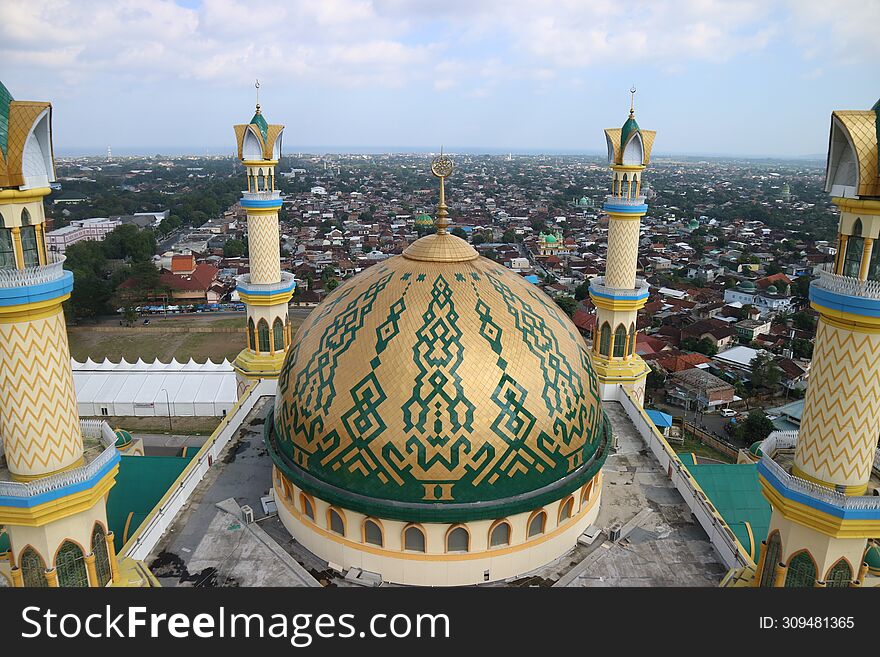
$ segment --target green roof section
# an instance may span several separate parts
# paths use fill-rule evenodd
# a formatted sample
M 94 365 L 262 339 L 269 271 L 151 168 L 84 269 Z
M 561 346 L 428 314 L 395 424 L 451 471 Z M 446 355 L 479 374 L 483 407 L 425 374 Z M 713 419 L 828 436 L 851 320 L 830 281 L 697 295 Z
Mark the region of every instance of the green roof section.
M 689 471 L 733 532 L 747 553 L 751 553 L 756 560 L 758 555 L 761 541 L 766 538 L 769 528 L 771 513 L 771 506 L 762 493 L 758 478 L 756 464 L 691 464 L 682 459 Z
M 121 550 L 127 538 L 131 537 L 187 466 L 192 457 L 144 456 L 130 456 L 122 455 L 115 484 L 110 491 L 107 504 L 107 519 L 110 531 L 114 531 L 114 543 L 117 551 Z M 127 536 L 125 529 L 128 522 Z M 192 450 L 193 456 L 197 450 Z
M 872 574 L 880 574 L 880 547 L 876 543 L 869 546 L 864 558 L 864 562 L 867 563 Z M 0 546 L 0 551 L 2 551 L 2 546 Z
M 621 155 L 622 157 L 623 150 L 630 136 L 635 132 L 640 132 L 640 128 L 636 120 L 631 113 L 630 116 L 624 124 L 621 131 Z
M 268 135 L 268 123 L 264 117 L 258 109 L 253 117 L 250 122 L 251 125 L 255 125 L 259 128 L 263 138 L 264 143 L 266 142 Z
M 8 150 L 8 129 L 10 104 L 13 99 L 12 95 L 0 80 L 0 150 L 2 150 L 3 158 L 6 159 Z
M 10 543 L 9 539 L 8 534 L 4 532 L 3 534 L 0 534 L 0 555 L 9 550 L 10 548 Z

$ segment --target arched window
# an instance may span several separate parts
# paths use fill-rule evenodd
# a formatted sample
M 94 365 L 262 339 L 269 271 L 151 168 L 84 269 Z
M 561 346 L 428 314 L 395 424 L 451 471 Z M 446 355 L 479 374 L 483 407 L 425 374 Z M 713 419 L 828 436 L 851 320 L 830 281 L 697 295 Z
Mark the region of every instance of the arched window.
M 629 334 L 629 355 L 634 355 L 636 347 L 636 335 L 635 324 L 631 323 Z
M 411 525 L 404 530 L 404 549 L 408 551 L 419 552 L 425 552 L 426 546 L 426 541 L 424 532 L 419 526 Z
M 847 241 L 842 274 L 849 277 L 858 277 L 863 253 L 864 241 L 862 237 L 862 223 L 860 219 L 857 219 L 853 226 L 852 234 Z
M 490 547 L 496 547 L 510 545 L 511 526 L 505 519 L 500 521 L 497 521 L 490 531 L 490 539 L 489 543 Z
M 39 265 L 39 254 L 35 227 L 31 225 L 31 218 L 28 209 L 24 208 L 21 215 L 21 226 L 20 233 L 22 249 L 22 253 L 25 267 L 34 267 Z
M 25 587 L 48 587 L 48 582 L 45 573 L 46 567 L 42 558 L 33 547 L 28 546 L 20 555 L 19 564 L 22 573 L 23 581 Z
M 764 588 L 772 588 L 774 585 L 775 571 L 777 565 L 781 559 L 781 539 L 778 531 L 774 531 L 768 538 L 766 542 L 765 553 L 761 575 L 760 586 Z
M 248 335 L 249 347 L 252 351 L 256 351 L 256 346 L 255 329 L 253 319 L 248 319 Z
M 16 264 L 11 230 L 0 226 L 0 270 L 7 269 L 16 269 Z
M 274 351 L 282 351 L 284 348 L 284 326 L 282 321 L 280 318 L 276 318 L 273 324 L 273 329 Z
M 621 197 L 625 197 L 628 196 L 628 189 L 629 183 L 627 174 L 624 174 L 621 187 L 620 194 Z
M 617 327 L 615 331 L 613 354 L 614 357 L 623 357 L 625 353 L 626 339 L 626 330 L 622 324 Z
M 853 574 L 852 569 L 846 559 L 842 558 L 831 567 L 825 579 L 827 587 L 839 587 L 844 588 L 849 586 L 853 578 Z
M 290 486 L 286 479 L 282 479 L 282 493 L 285 500 L 291 500 L 291 491 Z
M 313 503 L 309 496 L 304 493 L 300 493 L 300 503 L 303 514 L 313 521 L 315 520 L 315 516 L 314 507 Z
M 610 350 L 611 332 L 610 327 L 607 322 L 602 325 L 600 333 L 599 353 L 604 356 L 610 356 Z
M 106 535 L 102 526 L 98 523 L 96 523 L 92 533 L 91 546 L 92 552 L 95 557 L 95 565 L 98 581 L 98 586 L 103 587 L 110 581 L 112 573 L 111 572 L 110 561 L 106 539 Z
M 345 536 L 345 524 L 342 513 L 331 507 L 328 511 L 328 524 L 331 531 L 342 536 Z
M 794 588 L 813 587 L 815 584 L 817 573 L 816 565 L 809 553 L 805 551 L 801 551 L 794 556 L 789 561 L 785 583 L 785 588 Z
M 569 496 L 569 498 L 567 499 L 560 505 L 558 517 L 558 525 L 565 521 L 571 518 L 573 513 L 574 501 L 573 497 Z
M 469 552 L 469 534 L 466 528 L 462 526 L 457 526 L 448 531 L 446 539 L 446 546 L 447 552 Z
M 381 526 L 375 521 L 369 518 L 364 521 L 363 529 L 364 535 L 364 542 L 382 547 L 384 543 L 383 540 L 383 532 Z
M 542 509 L 541 511 L 535 512 L 530 519 L 528 525 L 527 537 L 530 538 L 544 533 L 546 521 L 546 514 Z
M 269 352 L 271 348 L 270 345 L 270 341 L 268 324 L 265 319 L 260 319 L 257 325 L 258 330 L 259 348 L 261 352 Z
M 584 504 L 589 501 L 592 495 L 593 479 L 582 488 L 580 504 L 580 508 L 583 508 Z
M 87 571 L 84 560 L 84 556 L 81 547 L 70 541 L 65 541 L 59 549 L 56 556 L 55 563 L 55 567 L 57 571 L 58 581 L 60 587 L 89 587 Z

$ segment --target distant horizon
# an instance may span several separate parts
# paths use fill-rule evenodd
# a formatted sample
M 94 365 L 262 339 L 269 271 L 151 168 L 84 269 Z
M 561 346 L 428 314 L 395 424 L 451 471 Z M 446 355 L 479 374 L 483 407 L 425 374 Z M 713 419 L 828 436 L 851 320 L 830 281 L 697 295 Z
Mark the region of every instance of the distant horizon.
M 289 157 L 297 154 L 314 155 L 427 155 L 439 152 L 440 147 L 418 146 L 340 146 L 312 145 L 291 149 L 282 149 L 282 157 Z M 140 146 L 111 147 L 112 157 L 151 157 L 158 156 L 181 157 L 190 156 L 194 157 L 235 156 L 234 146 L 227 147 L 159 146 L 154 147 Z M 549 148 L 545 150 L 532 148 L 470 147 L 443 146 L 444 151 L 451 154 L 502 156 L 564 156 L 605 157 L 607 153 L 603 150 Z M 667 159 L 679 157 L 695 158 L 824 162 L 827 156 L 826 152 L 791 156 L 753 153 L 749 154 L 698 152 L 654 151 L 652 159 Z M 56 157 L 106 157 L 107 147 L 81 147 L 55 148 Z

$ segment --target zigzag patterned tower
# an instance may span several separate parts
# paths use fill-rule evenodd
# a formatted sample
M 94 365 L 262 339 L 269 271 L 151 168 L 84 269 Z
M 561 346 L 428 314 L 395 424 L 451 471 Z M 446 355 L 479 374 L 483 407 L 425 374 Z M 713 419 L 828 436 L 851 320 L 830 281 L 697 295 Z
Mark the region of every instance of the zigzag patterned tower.
M 237 278 L 237 288 L 241 299 L 247 306 L 248 322 L 247 326 L 248 344 L 235 360 L 234 367 L 237 373 L 239 397 L 252 381 L 264 378 L 277 379 L 291 338 L 288 308 L 295 286 L 293 274 L 280 270 L 279 233 L 278 212 L 282 205 L 280 194 L 275 188 L 275 167 L 280 156 L 281 138 L 284 126 L 268 124 L 257 102 L 255 114 L 249 124 L 234 125 L 239 158 L 247 169 L 248 189 L 244 192 L 241 202 L 247 213 L 250 273 Z
M 597 321 L 593 337 L 593 362 L 599 381 L 603 400 L 616 398 L 618 384 L 630 390 L 639 403 L 643 403 L 648 366 L 635 352 L 637 312 L 646 304 L 648 296 L 648 283 L 636 277 L 641 218 L 647 211 L 647 205 L 641 193 L 641 174 L 648 164 L 656 132 L 641 129 L 635 119 L 632 104 L 629 117 L 621 129 L 605 129 L 609 161 L 613 172 L 612 193 L 607 198 L 603 209 L 610 215 L 609 224 L 606 275 L 592 279 L 589 295 L 597 309 Z
M 769 535 L 763 545 L 754 584 L 761 586 L 827 586 L 876 585 L 877 580 L 865 576 L 880 573 L 878 563 L 871 567 L 867 539 L 880 537 L 880 497 L 865 495 L 874 469 L 880 467 L 880 453 L 877 449 L 880 432 L 880 250 L 873 246 L 880 233 L 880 177 L 878 173 L 878 103 L 871 111 L 839 111 L 833 112 L 825 188 L 840 209 L 838 253 L 833 267 L 822 271 L 810 290 L 811 306 L 820 314 L 808 390 L 791 468 L 781 459 L 780 437 L 771 435 L 762 447 L 763 456 L 757 465 L 762 487 L 773 507 Z
M 72 273 L 63 269 L 64 257 L 54 258 L 45 248 L 43 199 L 55 179 L 51 129 L 51 107 L 48 103 L 15 101 L 0 82 L 0 306 L 0 437 L 5 452 L 0 460 L 0 525 L 5 525 L 9 541 L 7 572 L 14 586 L 101 586 L 121 583 L 112 534 L 108 529 L 104 499 L 115 481 L 119 460 L 113 432 L 106 426 L 108 435 L 85 443 L 78 416 L 62 303 L 69 297 L 73 284 Z

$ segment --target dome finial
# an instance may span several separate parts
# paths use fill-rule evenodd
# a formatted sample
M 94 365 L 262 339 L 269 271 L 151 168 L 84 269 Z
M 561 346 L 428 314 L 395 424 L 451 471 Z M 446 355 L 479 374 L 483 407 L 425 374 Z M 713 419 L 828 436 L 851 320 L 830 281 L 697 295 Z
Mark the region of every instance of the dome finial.
M 432 160 L 431 170 L 433 175 L 440 179 L 440 195 L 435 223 L 438 235 L 445 235 L 447 227 L 450 225 L 445 198 L 445 179 L 452 173 L 454 166 L 452 159 L 444 155 L 441 146 L 441 151 L 440 155 Z
M 634 85 L 630 87 L 631 99 L 630 117 L 634 117 L 634 96 L 636 92 L 636 89 Z
M 259 95 L 260 83 L 259 79 L 255 79 L 256 99 L 256 114 L 261 114 L 259 99 Z

